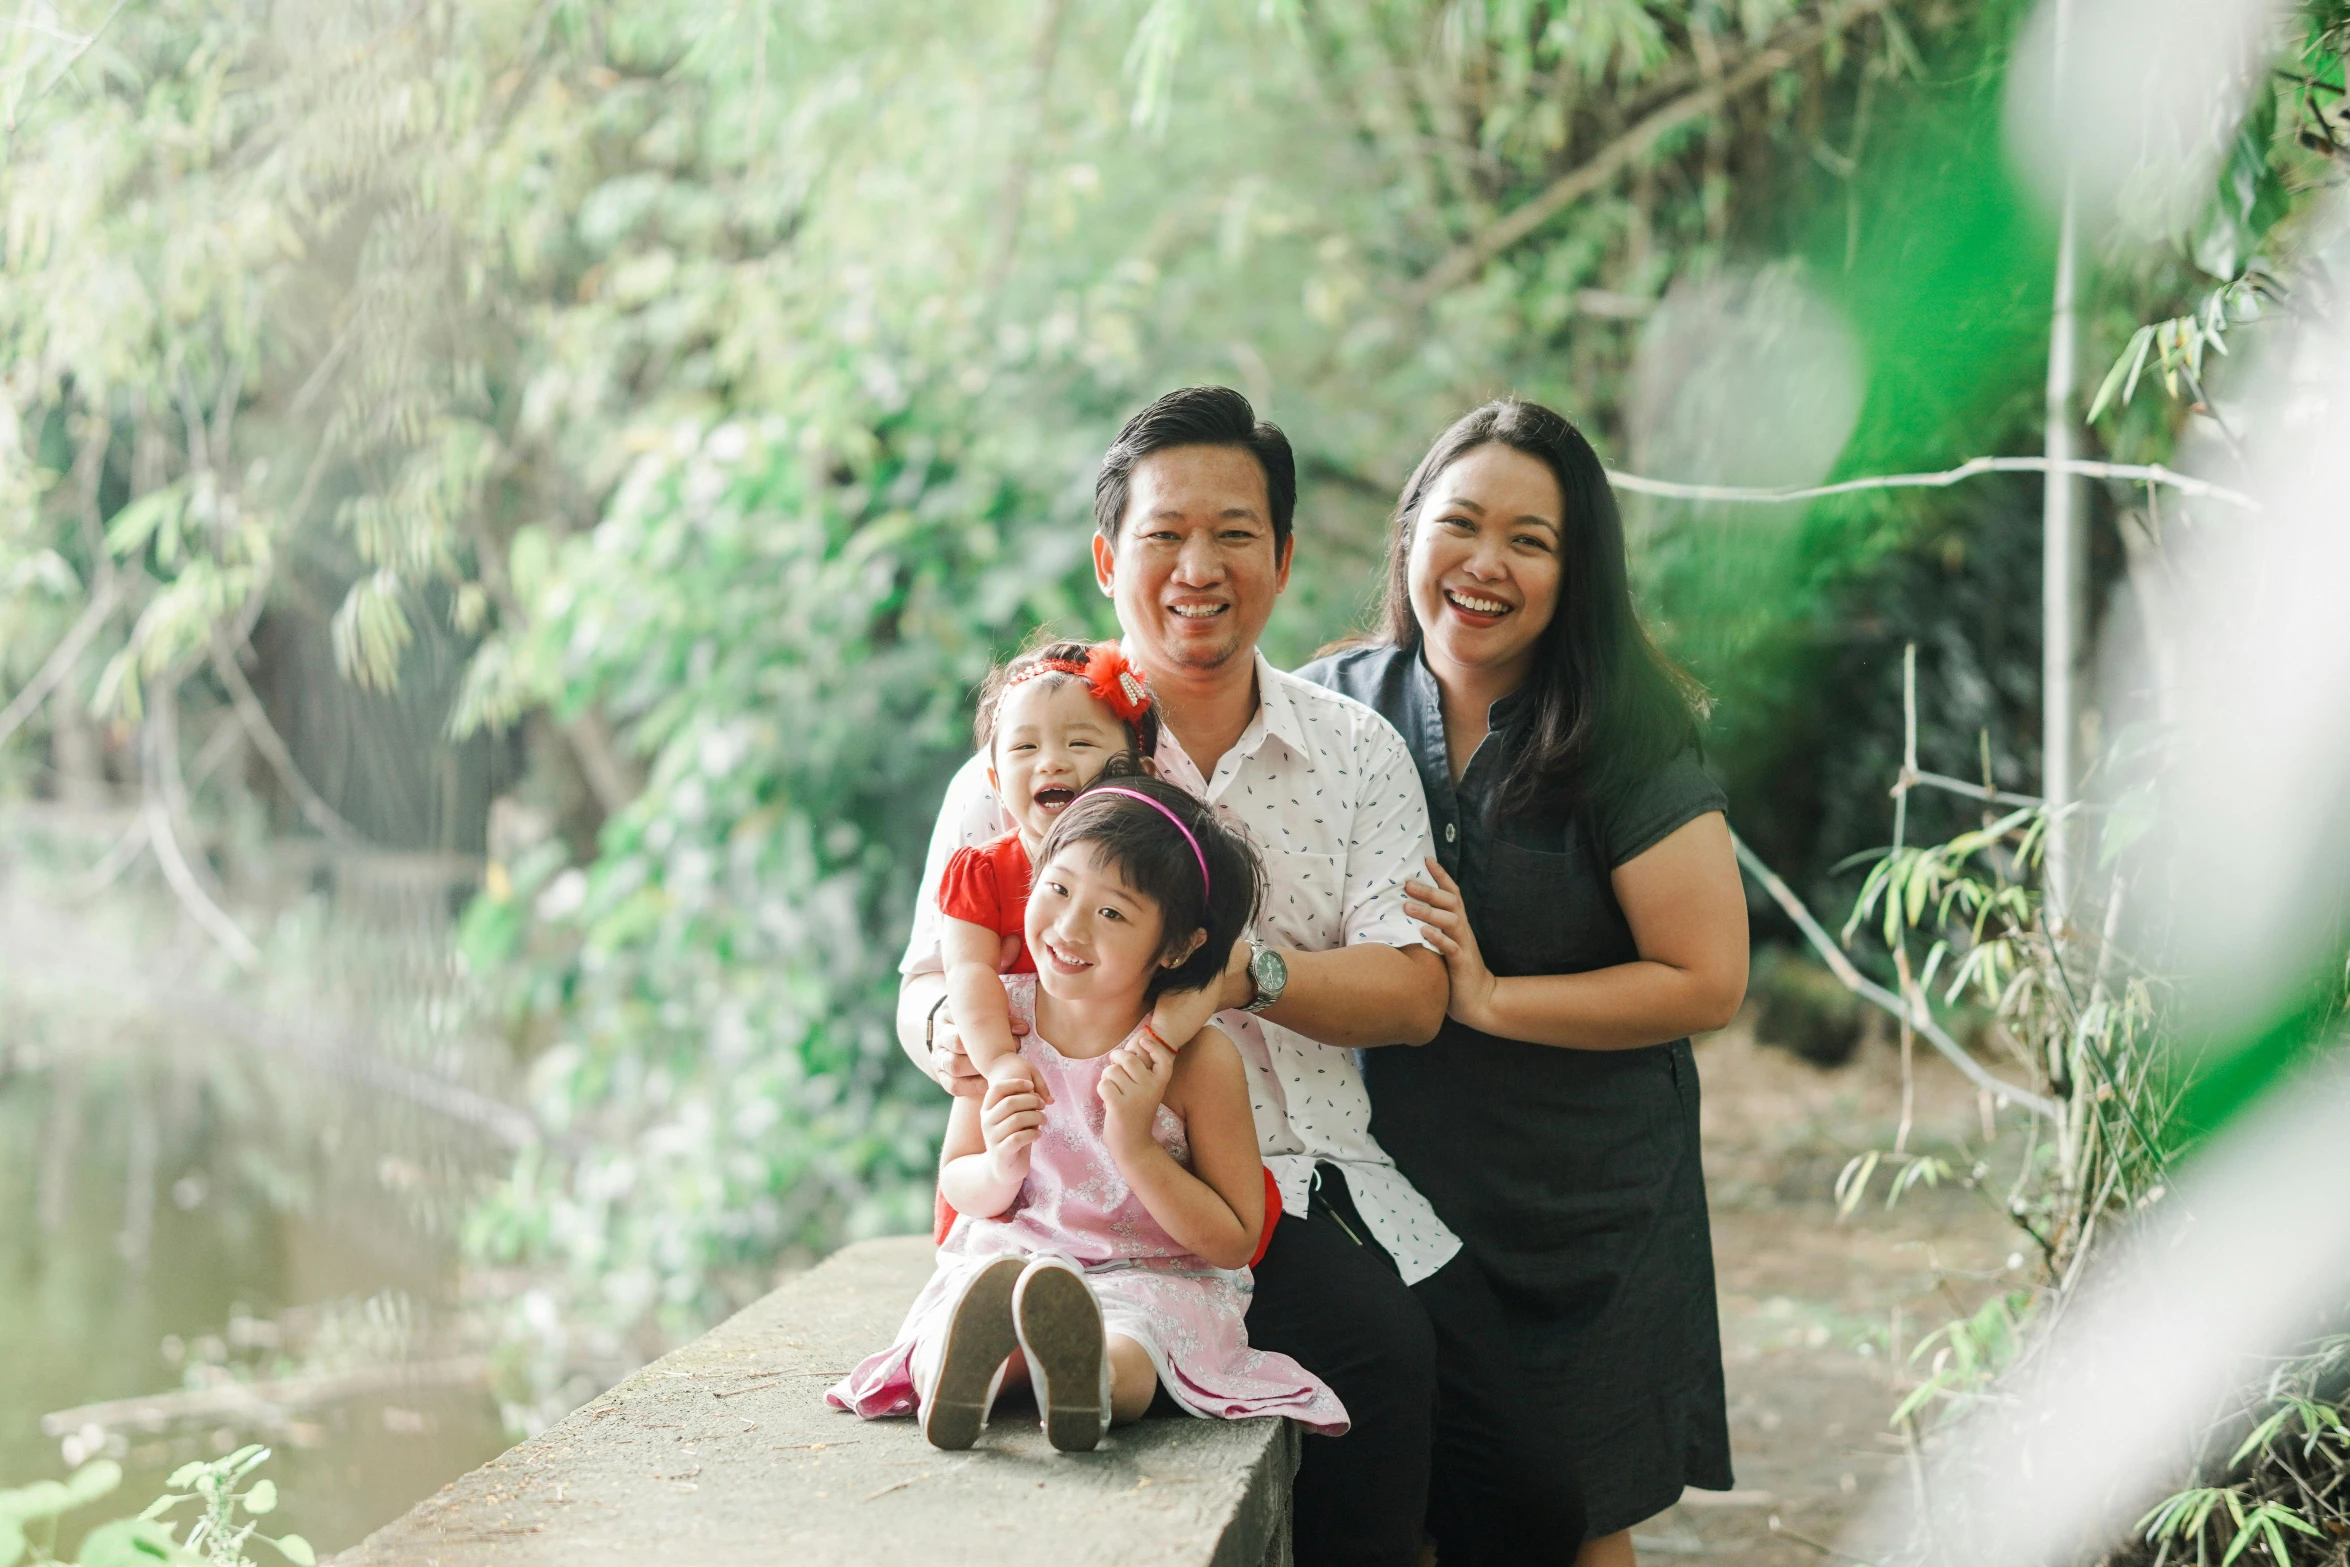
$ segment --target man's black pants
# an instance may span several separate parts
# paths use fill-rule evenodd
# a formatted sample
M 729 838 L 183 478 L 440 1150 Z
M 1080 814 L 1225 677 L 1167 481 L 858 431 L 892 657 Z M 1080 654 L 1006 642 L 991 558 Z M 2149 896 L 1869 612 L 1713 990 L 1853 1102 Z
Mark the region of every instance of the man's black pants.
M 1545 1410 L 1533 1406 L 1489 1285 L 1466 1253 L 1409 1289 L 1361 1222 L 1338 1171 L 1321 1167 L 1310 1215 L 1283 1214 L 1258 1268 L 1246 1325 L 1252 1347 L 1286 1353 L 1329 1383 L 1349 1411 L 1352 1428 L 1339 1438 L 1306 1437 L 1296 1487 L 1294 1549 L 1296 1567 L 1415 1567 L 1425 1530 L 1435 1534 L 1443 1567 L 1514 1567 L 1518 1564 L 1571 1563 L 1583 1538 L 1583 1511 L 1570 1462 Z

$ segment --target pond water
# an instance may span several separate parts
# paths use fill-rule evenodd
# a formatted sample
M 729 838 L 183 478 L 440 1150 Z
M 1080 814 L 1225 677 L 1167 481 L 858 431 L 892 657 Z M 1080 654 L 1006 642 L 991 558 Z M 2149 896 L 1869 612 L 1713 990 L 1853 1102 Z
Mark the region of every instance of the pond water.
M 382 1073 L 337 1072 L 313 1017 L 240 1028 L 252 995 L 223 1004 L 215 954 L 184 949 L 184 930 L 35 894 L 0 855 L 0 1488 L 63 1475 L 99 1454 L 123 1464 L 123 1488 L 69 1520 L 58 1544 L 66 1554 L 85 1528 L 143 1507 L 179 1463 L 263 1441 L 283 1503 L 271 1530 L 301 1532 L 324 1554 L 347 1546 L 510 1443 L 489 1385 L 490 1359 L 460 1300 L 454 1228 L 465 1194 L 498 1167 L 501 1150 L 480 1132 L 382 1090 Z

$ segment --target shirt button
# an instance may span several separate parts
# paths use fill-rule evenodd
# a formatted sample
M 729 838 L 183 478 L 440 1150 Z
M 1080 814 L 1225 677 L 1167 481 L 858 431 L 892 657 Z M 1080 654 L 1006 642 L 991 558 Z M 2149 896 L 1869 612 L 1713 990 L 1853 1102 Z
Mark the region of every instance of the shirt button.
M 1445 841 L 1449 844 L 1456 841 L 1457 829 L 1455 824 L 1448 822 L 1445 827 Z

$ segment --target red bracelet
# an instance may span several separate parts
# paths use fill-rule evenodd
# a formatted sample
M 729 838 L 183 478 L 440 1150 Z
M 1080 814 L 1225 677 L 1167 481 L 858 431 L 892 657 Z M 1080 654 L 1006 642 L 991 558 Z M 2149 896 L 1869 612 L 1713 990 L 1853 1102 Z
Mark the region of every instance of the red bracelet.
M 1162 1048 L 1167 1050 L 1171 1053 L 1175 1053 L 1175 1048 L 1167 1043 L 1163 1037 L 1158 1034 L 1147 1018 L 1139 1026 L 1139 1032 L 1143 1033 Z

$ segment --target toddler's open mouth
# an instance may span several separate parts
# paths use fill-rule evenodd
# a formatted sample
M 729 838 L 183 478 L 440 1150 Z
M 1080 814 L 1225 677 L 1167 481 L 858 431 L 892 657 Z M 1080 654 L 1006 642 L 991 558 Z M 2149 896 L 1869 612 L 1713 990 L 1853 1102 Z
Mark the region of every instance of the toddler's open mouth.
M 1069 787 L 1053 786 L 1036 791 L 1032 797 L 1033 803 L 1037 808 L 1049 814 L 1057 813 L 1073 800 L 1077 791 Z

